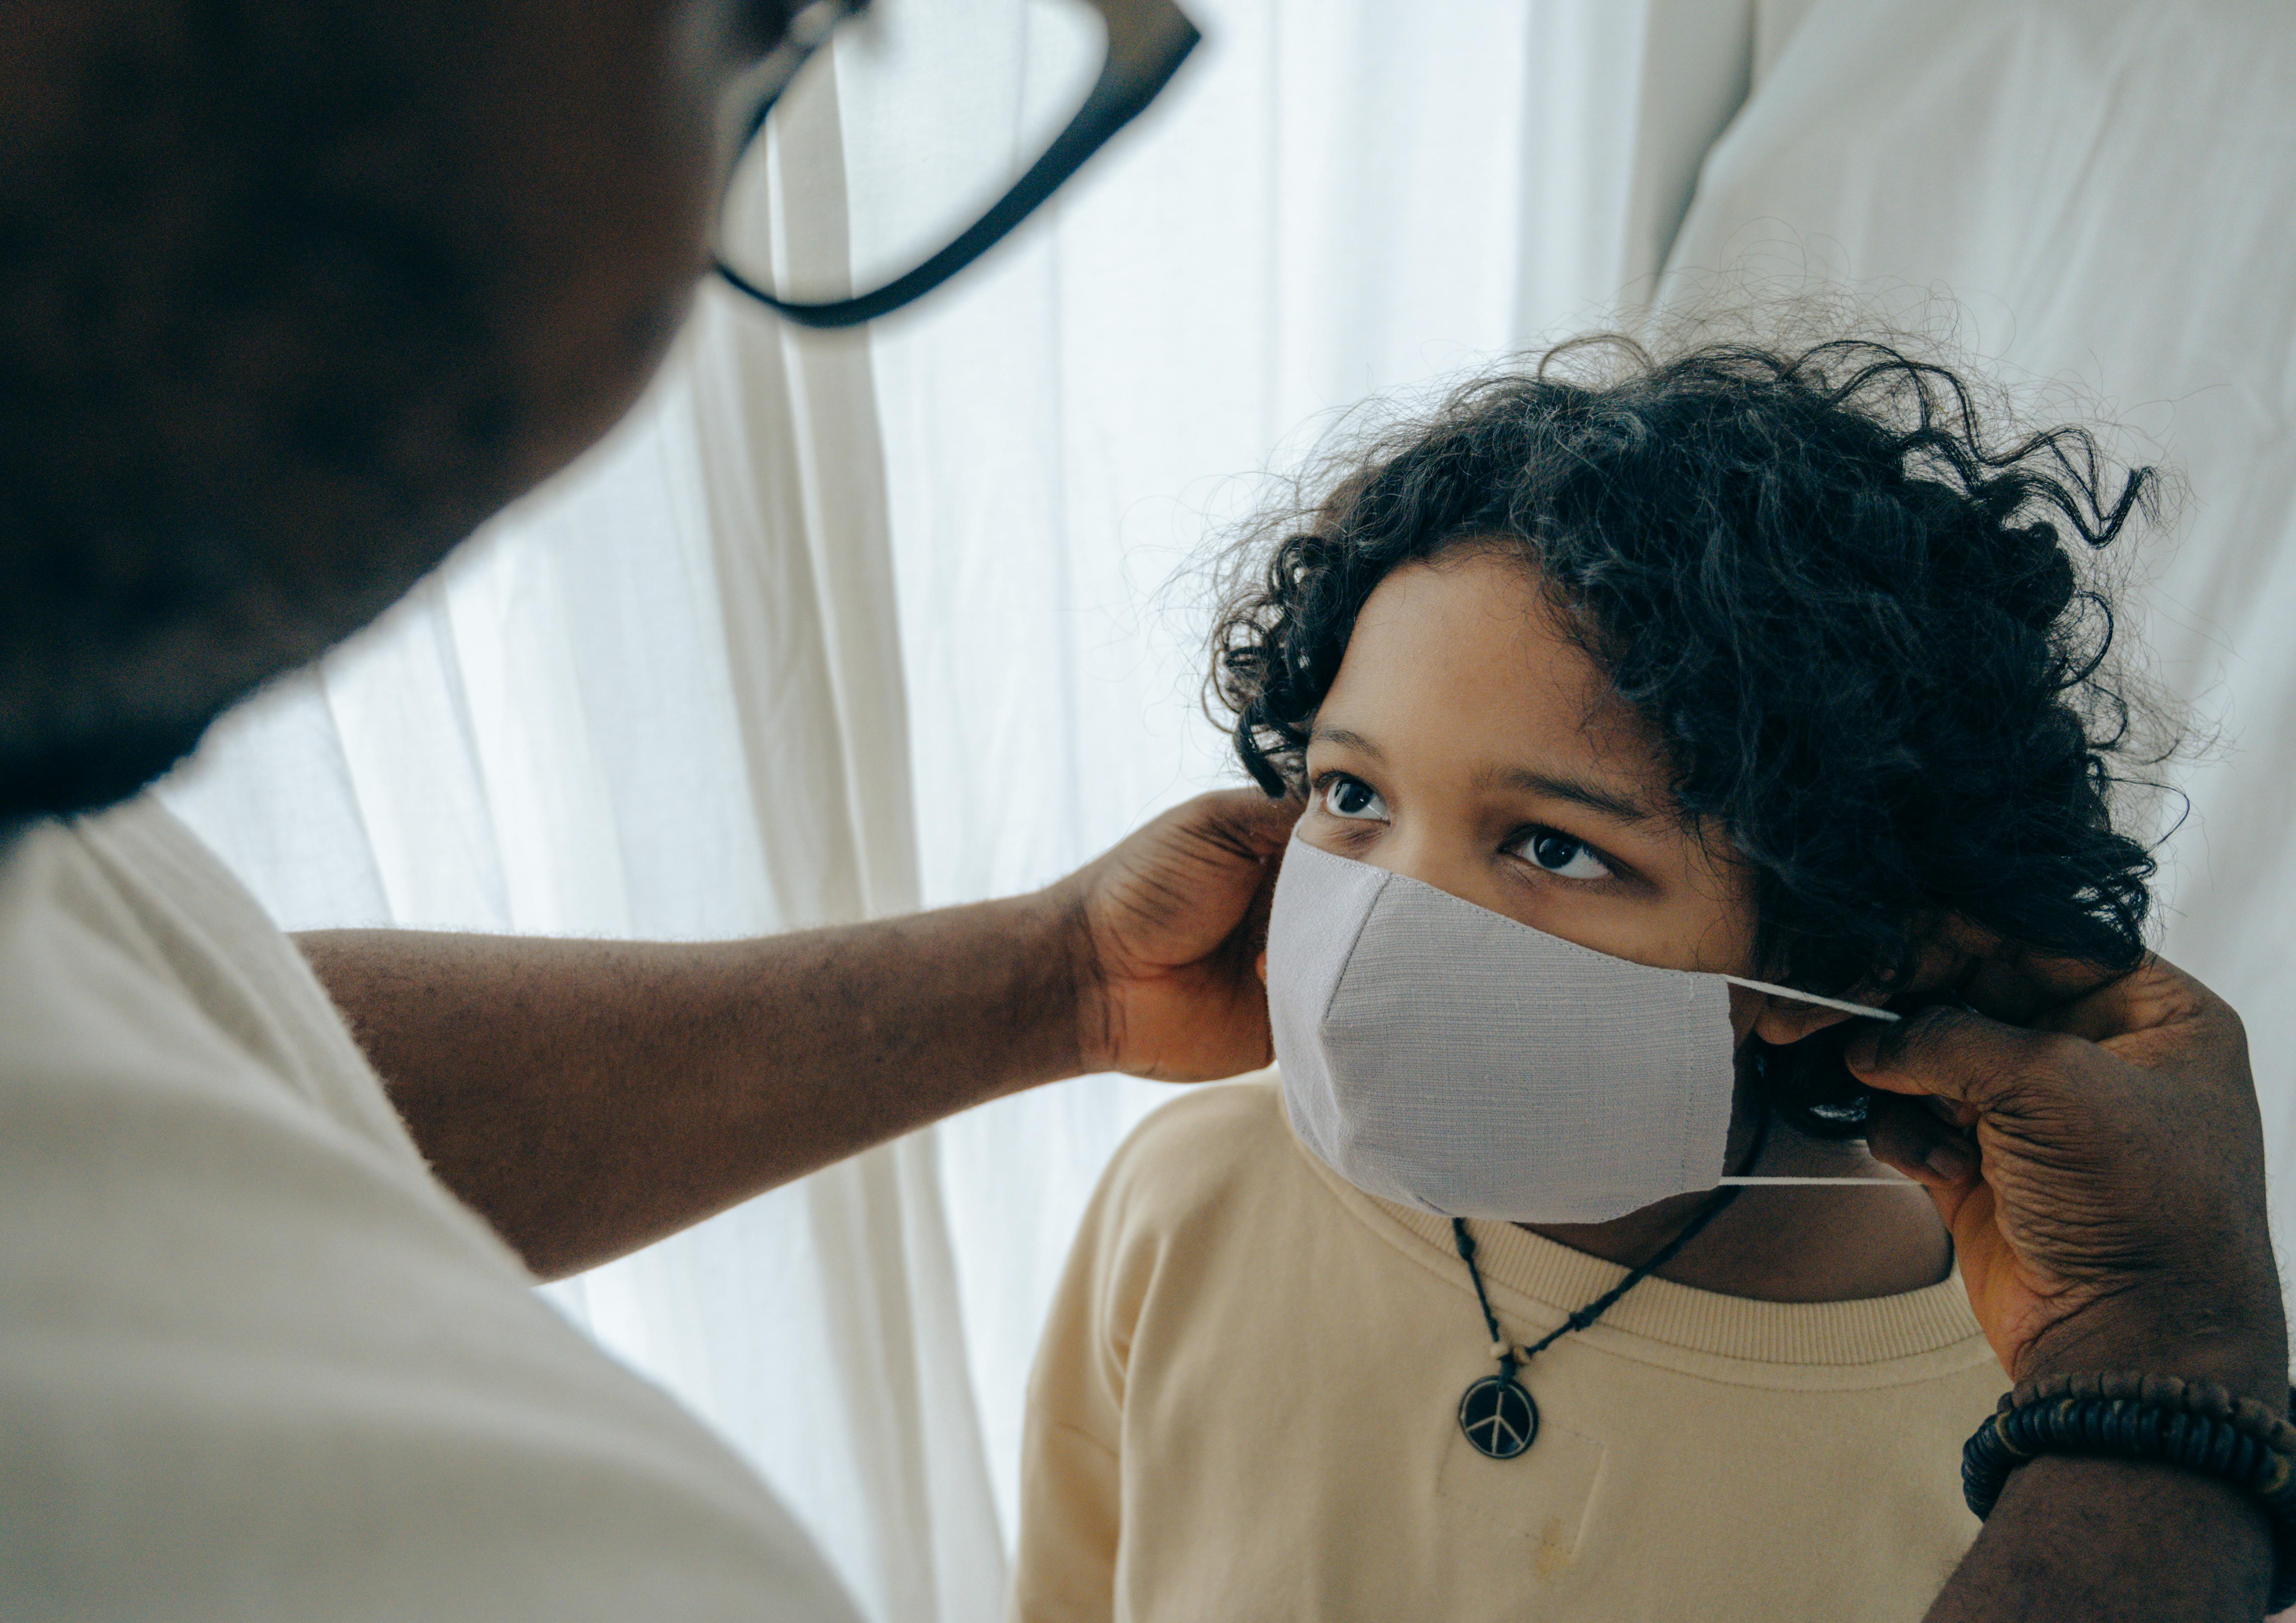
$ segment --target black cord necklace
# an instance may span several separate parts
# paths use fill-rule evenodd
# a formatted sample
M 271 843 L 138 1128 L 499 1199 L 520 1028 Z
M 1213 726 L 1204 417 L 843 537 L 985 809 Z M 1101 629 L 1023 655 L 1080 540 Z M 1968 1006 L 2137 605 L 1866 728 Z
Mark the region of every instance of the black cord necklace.
M 1652 1273 L 1673 1258 L 1742 1193 L 1742 1185 L 1718 1190 L 1675 1237 L 1625 1276 L 1618 1285 L 1568 1316 L 1563 1324 L 1518 1355 L 1507 1340 L 1491 1304 L 1475 1257 L 1477 1247 L 1464 1218 L 1453 1218 L 1455 1243 L 1468 1269 L 1499 1366 L 1497 1373 L 1475 1381 L 1464 1393 L 1458 1407 L 1458 1424 L 1472 1447 L 1495 1459 L 1511 1459 L 1526 1452 L 1537 1438 L 1540 1418 L 1536 1402 L 1516 1376 L 1519 1368 L 1565 1334 L 1587 1328 Z M 1764 1147 L 1769 1119 L 1766 1111 L 1758 1125 L 1743 1170 L 1751 1170 Z

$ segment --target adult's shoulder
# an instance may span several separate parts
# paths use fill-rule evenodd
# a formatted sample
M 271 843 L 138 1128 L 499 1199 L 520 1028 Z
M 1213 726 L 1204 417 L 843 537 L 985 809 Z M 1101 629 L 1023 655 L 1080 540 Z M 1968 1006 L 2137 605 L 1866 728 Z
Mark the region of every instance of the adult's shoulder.
M 24 1616 L 62 1618 L 283 1618 L 832 1619 L 855 1615 L 799 1525 L 741 1462 L 661 1394 L 610 1360 L 539 1298 L 510 1250 L 435 1180 L 396 1125 L 350 1108 L 363 1091 L 376 1113 L 390 1108 L 291 947 L 211 859 L 161 814 L 137 808 L 76 824 L 39 824 L 0 857 L 0 1586 Z
M 32 920 L 58 950 L 112 962 L 106 1001 L 115 1020 L 195 1021 L 207 1035 L 226 1039 L 250 1062 L 228 1068 L 239 1086 L 285 1089 L 400 1161 L 418 1159 L 377 1078 L 307 963 L 252 895 L 156 795 L 148 794 L 99 815 L 47 825 L 41 834 L 39 895 L 28 900 Z M 94 996 L 84 962 L 79 996 Z

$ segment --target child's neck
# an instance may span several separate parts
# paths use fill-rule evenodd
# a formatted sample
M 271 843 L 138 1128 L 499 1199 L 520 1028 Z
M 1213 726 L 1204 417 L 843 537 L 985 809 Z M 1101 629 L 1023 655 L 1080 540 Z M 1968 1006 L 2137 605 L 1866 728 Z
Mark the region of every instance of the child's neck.
M 1656 1276 L 1685 1285 L 1742 1298 L 1780 1302 L 1831 1302 L 1900 1294 L 1937 1283 L 1951 1273 L 1951 1239 L 1928 1196 L 1915 1184 L 1898 1180 L 1871 1159 L 1861 1143 L 1816 1141 L 1774 1122 L 1760 1159 L 1760 1174 L 1871 1177 L 1889 1181 L 1877 1187 L 1809 1186 L 1749 1187 Z M 1623 1266 L 1635 1266 L 1660 1248 L 1690 1221 L 1710 1195 L 1701 1193 L 1675 1197 L 1610 1222 L 1588 1225 L 1522 1225 L 1540 1236 Z M 1738 1166 L 1745 1147 L 1734 1131 L 1731 1166 Z

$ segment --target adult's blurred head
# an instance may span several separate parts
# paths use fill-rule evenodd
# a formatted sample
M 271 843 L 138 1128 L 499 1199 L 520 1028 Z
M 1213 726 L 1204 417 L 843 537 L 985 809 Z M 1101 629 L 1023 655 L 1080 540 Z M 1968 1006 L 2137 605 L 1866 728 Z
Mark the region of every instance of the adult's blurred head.
M 701 269 L 717 168 L 717 90 L 781 36 L 792 0 L 59 0 L 12 9 L 0 79 L 0 820 L 99 805 L 133 791 L 190 747 L 213 715 L 269 676 L 313 656 L 385 607 L 491 512 L 570 458 L 620 415 L 656 365 Z

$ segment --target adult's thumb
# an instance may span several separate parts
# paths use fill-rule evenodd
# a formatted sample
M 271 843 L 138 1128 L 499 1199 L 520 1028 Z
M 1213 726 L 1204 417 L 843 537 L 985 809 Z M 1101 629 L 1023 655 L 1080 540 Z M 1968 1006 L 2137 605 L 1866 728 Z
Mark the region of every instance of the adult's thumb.
M 1844 1047 L 1843 1061 L 1860 1082 L 1883 1092 L 1927 1095 L 1981 1109 L 2035 1078 L 2062 1068 L 2064 1048 L 2089 1046 L 2082 1039 L 2015 1027 L 1964 1008 L 1934 1005 L 1886 1028 L 1863 1029 Z

